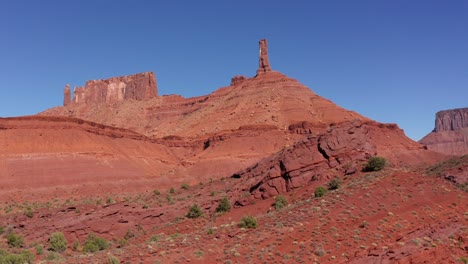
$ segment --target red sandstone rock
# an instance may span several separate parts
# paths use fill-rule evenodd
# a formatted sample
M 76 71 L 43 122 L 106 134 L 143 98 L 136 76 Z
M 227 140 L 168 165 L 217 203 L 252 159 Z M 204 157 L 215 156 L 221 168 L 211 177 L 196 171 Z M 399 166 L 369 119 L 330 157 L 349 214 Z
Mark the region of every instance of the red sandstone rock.
M 69 84 L 68 83 L 64 89 L 64 100 L 63 105 L 66 106 L 70 104 L 71 102 L 71 92 Z
M 73 104 L 78 105 L 118 102 L 131 99 L 136 100 L 146 100 L 157 96 L 157 86 L 154 73 L 150 72 L 145 72 L 143 73 L 120 77 L 115 77 L 103 80 L 95 80 L 87 81 L 85 87 L 75 87 L 74 92 Z M 68 99 L 69 94 L 66 90 L 64 93 L 64 106 L 68 106 L 65 103 Z
M 468 127 L 468 108 L 458 108 L 460 109 L 455 109 L 440 111 L 436 113 L 435 132 L 446 131 L 453 131 Z
M 426 145 L 428 149 L 449 155 L 463 155 L 468 154 L 468 108 L 459 108 L 461 109 L 456 109 L 441 111 L 436 114 L 435 129 L 419 141 L 422 144 Z
M 351 168 L 355 171 L 371 156 L 380 155 L 388 159 L 392 164 L 405 165 L 416 165 L 422 160 L 432 162 L 440 159 L 442 155 L 436 155 L 432 152 L 424 149 L 417 143 L 405 137 L 403 131 L 393 124 L 381 124 L 374 122 L 363 122 L 355 119 L 355 121 L 332 125 L 327 132 L 317 136 L 310 136 L 246 169 L 231 176 L 242 179 L 236 189 L 243 193 L 250 192 L 252 198 L 263 199 L 288 192 L 316 181 L 323 183 L 337 176 L 341 177 L 349 173 Z M 237 204 L 241 205 L 249 201 L 244 194 Z M 412 158 L 408 158 L 404 153 L 411 153 Z M 385 143 L 389 146 L 381 148 Z
M 268 47 L 267 40 L 265 39 L 263 39 L 259 41 L 259 67 L 257 71 L 257 75 L 259 75 L 271 71 L 271 67 L 269 62 L 268 53 Z
M 248 78 L 245 76 L 234 76 L 231 80 L 231 86 L 239 85 L 240 84 Z

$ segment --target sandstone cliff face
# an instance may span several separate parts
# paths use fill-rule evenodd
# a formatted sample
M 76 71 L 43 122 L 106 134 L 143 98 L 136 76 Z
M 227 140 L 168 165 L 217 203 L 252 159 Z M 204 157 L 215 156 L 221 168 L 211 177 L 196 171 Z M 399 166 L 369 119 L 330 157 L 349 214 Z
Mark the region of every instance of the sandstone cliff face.
M 103 80 L 95 80 L 87 81 L 85 87 L 74 87 L 74 93 L 73 100 L 70 100 L 70 87 L 67 85 L 64 91 L 64 106 L 68 106 L 70 104 L 80 105 L 102 103 L 110 103 L 122 101 L 130 99 L 137 100 L 146 100 L 157 96 L 157 87 L 155 75 L 151 72 L 145 72 L 132 75 L 119 77 L 115 77 Z
M 428 149 L 449 155 L 463 155 L 468 154 L 468 108 L 460 108 L 460 109 L 444 110 L 436 113 L 435 129 L 419 141 L 422 144 L 426 145 Z
M 436 113 L 435 132 L 460 130 L 463 128 L 468 127 L 468 108 L 460 108 L 458 109 L 447 110 L 441 111 Z

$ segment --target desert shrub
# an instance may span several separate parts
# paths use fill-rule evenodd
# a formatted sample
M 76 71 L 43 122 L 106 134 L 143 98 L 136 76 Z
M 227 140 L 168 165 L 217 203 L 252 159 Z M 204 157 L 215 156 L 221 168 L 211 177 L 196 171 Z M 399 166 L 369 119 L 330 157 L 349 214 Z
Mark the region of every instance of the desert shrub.
M 158 196 L 156 195 L 160 195 L 160 191 L 158 190 L 154 190 L 153 193 L 153 195 Z
M 108 260 L 108 264 L 119 264 L 120 262 L 120 260 L 116 257 L 112 255 L 109 255 Z
M 185 190 L 189 189 L 189 184 L 185 183 L 181 185 L 181 188 Z
M 51 252 L 47 255 L 46 260 L 49 261 L 57 261 L 61 259 L 61 258 L 60 254 L 59 254 L 55 252 Z
M 0 226 L 0 234 L 3 234 L 4 232 L 4 227 L 2 226 Z
M 218 212 L 222 213 L 229 212 L 231 208 L 231 206 L 229 200 L 225 197 L 221 199 L 219 204 L 215 211 Z
M 79 247 L 80 246 L 79 241 L 74 241 L 73 245 L 72 246 L 72 247 L 74 251 L 78 251 Z
M 276 210 L 277 208 L 277 210 L 282 208 L 286 206 L 288 202 L 287 201 L 286 197 L 283 196 L 283 195 L 279 195 L 275 197 L 275 201 L 274 206 Z
M 251 228 L 253 229 L 258 227 L 258 223 L 256 219 L 257 218 L 255 218 L 251 216 L 244 216 L 241 220 L 239 224 L 239 227 L 244 228 Z
M 135 237 L 136 236 L 132 229 L 128 229 L 124 237 L 127 241 L 128 240 Z
M 327 190 L 325 187 L 321 186 L 320 186 L 316 188 L 314 192 L 314 196 L 317 197 L 321 197 L 326 194 Z
M 333 179 L 328 183 L 327 184 L 329 190 L 335 190 L 339 188 L 341 183 L 340 179 L 339 178 L 335 178 Z
M 175 189 L 172 187 L 171 187 L 169 192 L 172 194 L 176 193 L 175 192 Z
M 18 235 L 14 233 L 9 233 L 7 237 L 7 242 L 10 247 L 14 247 L 17 248 L 23 247 L 24 243 L 24 238 L 22 235 Z
M 109 243 L 104 239 L 95 235 L 96 234 L 90 233 L 85 241 L 84 245 L 83 246 L 83 251 L 86 252 L 96 252 L 98 251 L 107 249 L 109 247 Z
M 191 206 L 188 213 L 187 213 L 186 217 L 191 218 L 197 218 L 203 215 L 203 213 L 200 207 L 196 204 L 195 204 Z
M 372 156 L 374 157 L 369 158 L 368 162 L 365 165 L 363 170 L 366 171 L 377 171 L 381 170 L 385 167 L 386 163 L 386 159 L 382 157 L 376 156 Z
M 44 251 L 42 244 L 39 244 L 35 246 L 36 254 L 38 255 L 42 255 Z
M 57 233 L 53 233 L 49 239 L 49 250 L 57 252 L 62 252 L 66 250 L 67 246 L 67 241 L 65 238 L 65 237 L 62 232 L 55 232 Z
M 18 254 L 12 253 L 10 253 L 4 250 L 0 250 L 0 263 L 3 264 L 24 264 L 26 263 L 31 264 L 34 262 L 34 258 L 35 258 L 34 254 L 26 250 L 25 250 Z
M 34 212 L 32 208 L 29 206 L 25 209 L 24 214 L 24 215 L 28 217 L 28 218 L 32 218 L 34 216 Z

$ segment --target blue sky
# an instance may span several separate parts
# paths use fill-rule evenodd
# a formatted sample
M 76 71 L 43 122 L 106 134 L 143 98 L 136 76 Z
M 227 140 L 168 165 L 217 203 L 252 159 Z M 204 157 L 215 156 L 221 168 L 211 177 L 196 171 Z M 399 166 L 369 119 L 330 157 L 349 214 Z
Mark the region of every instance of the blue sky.
M 77 1 L 6 1 L 0 0 L 0 117 L 34 114 L 63 103 L 63 87 L 68 83 L 72 86 L 83 86 L 86 80 L 99 79 L 145 71 L 155 71 L 160 94 L 179 94 L 188 97 L 210 93 L 220 87 L 229 85 L 231 76 L 238 75 L 254 76 L 258 63 L 258 39 L 268 38 L 271 68 L 298 80 L 320 95 L 348 109 L 356 111 L 379 122 L 397 123 L 409 137 L 418 140 L 433 129 L 435 113 L 441 110 L 468 106 L 468 0 L 436 1 L 429 0 L 347 1 L 247 1 L 243 0 L 229 1 L 89 1 L 85 0 Z

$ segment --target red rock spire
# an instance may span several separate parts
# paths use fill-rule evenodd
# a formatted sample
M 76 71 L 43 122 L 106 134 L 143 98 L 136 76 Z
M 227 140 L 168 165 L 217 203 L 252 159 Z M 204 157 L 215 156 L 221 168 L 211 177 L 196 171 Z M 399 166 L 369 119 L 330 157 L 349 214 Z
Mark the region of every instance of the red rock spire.
M 64 89 L 64 100 L 63 105 L 66 106 L 69 104 L 70 104 L 71 100 L 71 93 L 69 84 L 67 84 Z
M 269 63 L 268 54 L 268 47 L 267 40 L 265 39 L 263 39 L 259 41 L 259 46 L 260 50 L 259 51 L 259 67 L 257 71 L 257 75 L 266 73 L 267 72 L 271 71 L 271 68 Z

